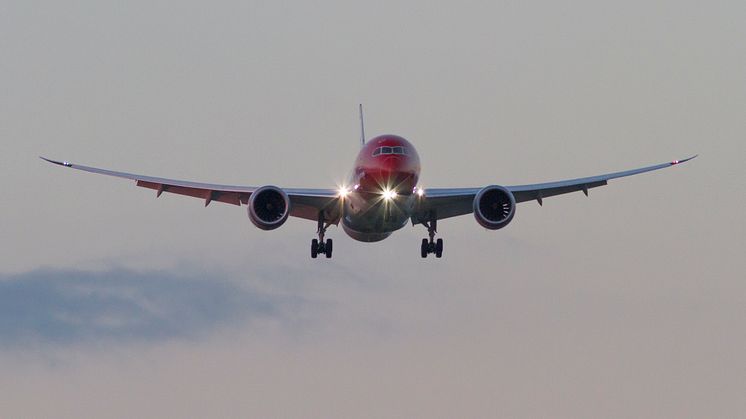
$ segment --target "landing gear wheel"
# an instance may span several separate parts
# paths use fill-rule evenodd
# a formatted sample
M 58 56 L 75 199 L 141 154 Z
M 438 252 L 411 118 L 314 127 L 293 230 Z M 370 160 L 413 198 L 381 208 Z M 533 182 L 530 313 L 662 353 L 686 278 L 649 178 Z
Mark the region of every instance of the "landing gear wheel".
M 313 239 L 311 243 L 311 257 L 313 258 L 317 258 L 319 247 L 318 241 L 317 239 Z
M 333 245 L 332 239 L 327 239 L 324 251 L 327 259 L 332 257 L 332 253 Z
M 431 213 L 429 221 L 427 220 L 421 222 L 428 230 L 429 239 L 422 239 L 421 250 L 421 257 L 426 258 L 428 254 L 433 253 L 435 254 L 436 258 L 441 258 L 443 250 L 443 239 L 439 239 L 435 240 L 435 236 L 437 231 L 437 217 Z
M 333 243 L 331 239 L 324 240 L 324 236 L 327 229 L 331 224 L 325 219 L 323 211 L 318 213 L 318 225 L 317 229 L 318 239 L 313 239 L 311 246 L 311 257 L 316 259 L 319 254 L 324 254 L 327 259 L 332 257 Z
M 443 239 L 439 238 L 436 242 L 434 251 L 436 258 L 440 258 L 442 257 L 443 249 Z

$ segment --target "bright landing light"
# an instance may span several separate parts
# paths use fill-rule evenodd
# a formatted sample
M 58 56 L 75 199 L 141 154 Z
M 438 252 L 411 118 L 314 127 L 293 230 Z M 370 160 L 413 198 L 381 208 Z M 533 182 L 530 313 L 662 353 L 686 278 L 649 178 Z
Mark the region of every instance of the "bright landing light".
M 395 190 L 391 190 L 387 189 L 383 191 L 382 195 L 385 200 L 391 200 L 397 197 L 397 193 Z
M 340 187 L 338 190 L 338 195 L 343 198 L 347 196 L 350 192 L 349 188 L 345 187 Z

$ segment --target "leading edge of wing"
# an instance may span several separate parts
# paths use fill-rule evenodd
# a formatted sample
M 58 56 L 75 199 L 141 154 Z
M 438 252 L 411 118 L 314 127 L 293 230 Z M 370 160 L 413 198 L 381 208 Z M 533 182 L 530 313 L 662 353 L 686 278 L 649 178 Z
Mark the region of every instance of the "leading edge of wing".
M 115 171 L 80 165 L 71 163 L 67 161 L 58 161 L 40 156 L 40 158 L 48 162 L 58 165 L 88 172 L 116 177 L 157 184 L 217 191 L 222 192 L 229 192 L 252 193 L 258 187 L 246 186 L 211 184 L 155 177 Z
M 563 187 L 604 182 L 613 179 L 630 176 L 673 166 L 686 162 L 698 157 L 698 154 L 685 159 L 675 160 L 660 164 L 630 170 L 615 172 L 601 175 L 545 183 L 510 186 L 507 188 L 512 192 L 521 192 L 537 190 L 559 188 Z
M 155 177 L 115 171 L 87 166 L 76 164 L 66 161 L 60 161 L 38 156 L 43 160 L 61 166 L 93 173 L 128 179 L 137 181 L 138 185 L 152 188 L 156 185 L 162 185 L 208 191 L 233 193 L 249 195 L 259 188 L 252 186 L 213 184 Z M 322 199 L 326 200 L 338 198 L 339 192 L 335 189 L 291 188 L 280 188 L 284 191 L 294 200 L 304 201 L 316 199 Z
M 641 168 L 588 177 L 549 182 L 544 183 L 506 186 L 512 192 L 526 192 L 580 185 L 587 184 L 593 184 L 617 178 L 624 177 L 669 167 L 683 163 L 698 157 L 698 154 L 681 160 L 674 160 L 669 162 Z M 471 187 L 467 188 L 429 188 L 425 189 L 425 195 L 432 198 L 453 197 L 465 197 L 472 196 L 481 190 L 483 187 Z

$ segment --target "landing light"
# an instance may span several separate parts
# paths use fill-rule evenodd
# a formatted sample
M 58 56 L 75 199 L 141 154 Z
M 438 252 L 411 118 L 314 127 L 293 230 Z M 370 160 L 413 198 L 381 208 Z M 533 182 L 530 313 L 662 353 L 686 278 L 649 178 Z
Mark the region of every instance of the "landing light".
M 350 190 L 346 187 L 340 187 L 338 191 L 338 193 L 339 197 L 343 198 L 347 196 L 350 192 Z
M 420 187 L 421 188 L 416 188 L 416 194 L 420 197 L 424 196 L 424 189 Z
M 387 200 L 391 200 L 397 197 L 397 192 L 394 190 L 385 189 L 382 194 L 384 199 Z

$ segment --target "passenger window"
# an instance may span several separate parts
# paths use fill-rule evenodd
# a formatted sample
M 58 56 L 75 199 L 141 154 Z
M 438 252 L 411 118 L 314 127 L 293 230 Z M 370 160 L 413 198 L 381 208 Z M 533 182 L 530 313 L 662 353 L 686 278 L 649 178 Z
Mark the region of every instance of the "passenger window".
M 373 155 L 374 157 L 379 155 L 381 152 L 381 148 L 378 148 L 374 150 Z
M 392 154 L 392 147 L 382 147 L 381 155 L 382 154 Z
M 396 154 L 404 154 L 403 151 L 403 147 L 399 146 L 395 146 L 397 147 L 393 147 L 393 153 Z

